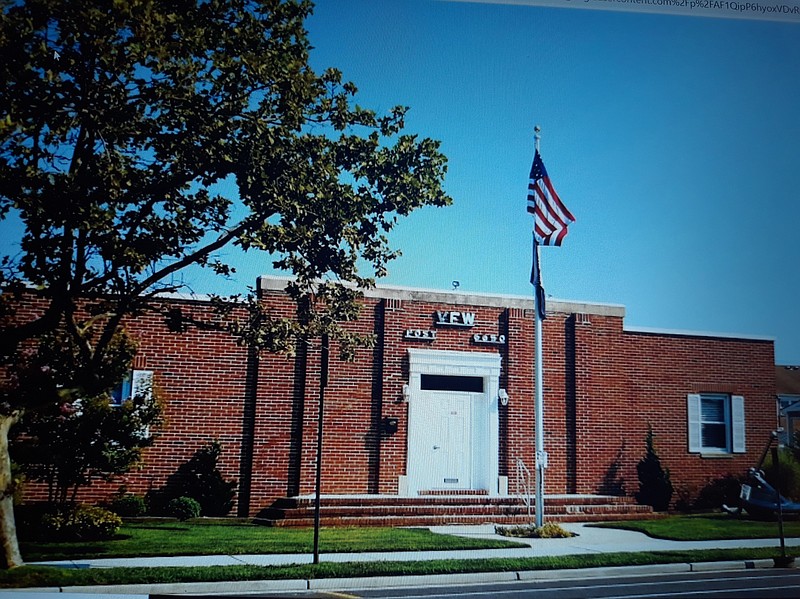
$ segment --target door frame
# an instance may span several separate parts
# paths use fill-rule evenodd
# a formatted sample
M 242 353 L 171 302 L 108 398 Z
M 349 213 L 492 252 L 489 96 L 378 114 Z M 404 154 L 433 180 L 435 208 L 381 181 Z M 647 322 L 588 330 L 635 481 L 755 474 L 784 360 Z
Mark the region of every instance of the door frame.
M 475 398 L 471 407 L 472 425 L 471 461 L 472 465 L 471 489 L 485 491 L 494 496 L 499 495 L 499 428 L 498 405 L 499 380 L 501 368 L 501 354 L 494 352 L 474 352 L 409 348 L 409 394 L 406 479 L 406 494 L 413 497 L 425 490 L 424 463 L 420 449 L 424 439 L 419 433 L 426 424 L 420 412 L 419 405 L 431 391 L 421 391 L 421 378 L 422 374 L 483 377 L 483 394 L 469 393 Z

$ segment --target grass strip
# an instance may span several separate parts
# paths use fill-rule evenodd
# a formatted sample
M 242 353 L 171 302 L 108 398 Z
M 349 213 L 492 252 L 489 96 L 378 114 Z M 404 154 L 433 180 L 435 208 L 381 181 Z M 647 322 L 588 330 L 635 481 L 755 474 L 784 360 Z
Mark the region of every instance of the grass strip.
M 699 515 L 672 516 L 662 519 L 593 523 L 589 526 L 622 529 L 640 532 L 654 538 L 683 541 L 778 538 L 778 522 L 764 521 L 733 517 L 726 514 L 705 514 Z M 800 537 L 800 520 L 791 520 L 784 523 L 785 537 Z
M 778 548 L 752 548 L 748 549 L 727 549 L 595 554 L 530 558 L 502 558 L 391 562 L 351 562 L 343 563 L 325 562 L 316 565 L 272 566 L 218 566 L 196 567 L 72 569 L 40 566 L 25 566 L 7 571 L 0 571 L 0 588 L 6 588 L 111 585 L 237 581 L 407 576 L 418 575 L 567 569 L 659 564 L 763 559 L 779 557 Z
M 273 528 L 248 524 L 229 525 L 201 522 L 194 523 L 161 522 L 125 523 L 116 538 L 108 541 L 82 542 L 20 542 L 21 551 L 25 561 L 45 561 L 69 559 L 170 556 L 311 553 L 313 549 L 313 528 Z M 426 529 L 351 527 L 347 528 L 323 528 L 320 535 L 320 549 L 322 553 L 361 552 L 379 552 L 488 549 L 523 547 L 527 545 L 511 541 L 437 534 Z

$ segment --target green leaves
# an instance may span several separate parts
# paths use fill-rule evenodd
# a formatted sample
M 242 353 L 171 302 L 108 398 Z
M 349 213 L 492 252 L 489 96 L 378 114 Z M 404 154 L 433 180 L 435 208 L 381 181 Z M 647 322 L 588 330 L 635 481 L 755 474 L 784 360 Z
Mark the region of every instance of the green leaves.
M 400 105 L 381 115 L 356 103 L 357 88 L 334 67 L 318 74 L 308 64 L 310 45 L 303 23 L 314 6 L 306 0 L 114 0 L 111 4 L 94 0 L 65 4 L 57 0 L 29 0 L 0 8 L 0 218 L 12 214 L 24 223 L 20 255 L 9 258 L 2 272 L 8 283 L 32 282 L 40 287 L 49 307 L 39 321 L 2 325 L 3 355 L 10 356 L 21 341 L 53 330 L 71 332 L 99 366 L 125 314 L 144 308 L 158 291 L 180 291 L 179 272 L 190 265 L 202 265 L 225 277 L 232 269 L 215 252 L 232 242 L 247 251 L 255 250 L 296 278 L 297 300 L 316 305 L 299 327 L 267 324 L 256 345 L 274 350 L 287 347 L 286 335 L 307 339 L 322 332 L 344 340 L 349 336 L 339 323 L 355 317 L 351 293 L 319 292 L 336 283 L 363 285 L 385 273 L 396 253 L 386 237 L 399 218 L 424 205 L 445 206 L 451 201 L 442 188 L 447 163 L 436 141 L 403 133 L 408 108 Z M 75 315 L 79 298 L 99 294 L 107 298 L 102 321 L 95 322 L 93 337 L 79 334 L 83 324 Z M 220 196 L 218 183 L 234 189 Z

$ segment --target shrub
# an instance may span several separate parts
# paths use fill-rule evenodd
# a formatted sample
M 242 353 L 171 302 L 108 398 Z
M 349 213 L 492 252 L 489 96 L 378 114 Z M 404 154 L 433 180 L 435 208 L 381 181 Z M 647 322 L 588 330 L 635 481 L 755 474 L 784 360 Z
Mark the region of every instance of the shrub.
M 236 481 L 226 481 L 218 469 L 218 462 L 223 449 L 219 441 L 213 441 L 200 448 L 191 459 L 180 467 L 177 473 L 181 483 L 179 491 L 180 495 L 193 498 L 200 504 L 202 516 L 226 516 L 232 508 L 237 485 Z
M 510 526 L 506 527 L 500 526 L 495 526 L 495 533 L 504 536 L 523 538 L 569 538 L 576 535 L 566 530 L 558 524 L 554 522 L 546 522 L 540 527 L 536 527 L 531 525 L 517 526 Z
M 718 511 L 725 505 L 733 507 L 739 504 L 739 497 L 742 483 L 745 482 L 745 477 L 729 474 L 713 479 L 708 479 L 705 485 L 698 491 L 696 486 L 682 486 L 676 490 L 677 499 L 674 508 L 684 513 Z
M 793 434 L 790 441 L 788 448 L 791 452 L 796 461 L 800 462 L 800 430 L 796 430 Z
M 146 503 L 143 497 L 131 494 L 124 494 L 113 499 L 110 505 L 110 509 L 118 515 L 122 517 L 133 517 L 142 516 L 146 511 Z
M 670 478 L 670 473 L 668 469 L 663 468 L 654 446 L 654 435 L 652 426 L 648 425 L 648 431 L 646 437 L 646 455 L 637 465 L 637 471 L 639 482 L 639 490 L 636 494 L 636 501 L 642 505 L 650 505 L 656 511 L 667 511 L 673 494 L 673 488 Z
M 35 540 L 43 538 L 41 530 L 41 522 L 44 515 L 53 511 L 52 505 L 44 502 L 27 502 L 22 504 L 14 506 L 14 514 L 17 533 L 20 540 Z
M 573 536 L 573 534 L 566 530 L 558 524 L 554 522 L 548 522 L 536 529 L 536 531 L 538 538 L 568 538 Z
M 65 509 L 61 509 L 43 514 L 39 523 L 39 535 L 49 540 L 78 540 L 83 541 L 112 539 L 122 525 L 122 519 L 116 514 L 103 508 L 84 505 L 78 505 Z
M 777 489 L 779 487 L 776 483 L 780 482 L 779 488 L 782 496 L 796 501 L 800 501 L 800 463 L 791 450 L 784 448 L 779 450 L 780 481 L 778 481 L 777 470 L 772 458 L 772 453 L 768 456 L 763 468 L 766 480 Z
M 689 513 L 693 511 L 697 493 L 697 488 L 693 485 L 682 485 L 675 489 L 675 494 L 677 497 L 674 506 L 676 510 L 685 513 Z
M 191 497 L 200 504 L 202 516 L 227 516 L 232 509 L 237 485 L 235 480 L 225 480 L 218 468 L 218 462 L 222 452 L 222 444 L 218 441 L 211 441 L 200 447 L 190 459 L 181 465 L 168 479 L 163 487 L 151 489 L 147 492 L 146 501 L 150 513 L 157 515 L 170 515 L 169 504 L 172 499 L 183 497 Z
M 738 503 L 743 478 L 728 474 L 727 475 L 711 480 L 701 489 L 692 505 L 693 510 L 700 511 L 718 510 L 724 505 L 732 506 Z
M 168 503 L 167 508 L 168 513 L 182 521 L 198 517 L 201 512 L 200 504 L 193 498 L 184 496 L 173 499 Z

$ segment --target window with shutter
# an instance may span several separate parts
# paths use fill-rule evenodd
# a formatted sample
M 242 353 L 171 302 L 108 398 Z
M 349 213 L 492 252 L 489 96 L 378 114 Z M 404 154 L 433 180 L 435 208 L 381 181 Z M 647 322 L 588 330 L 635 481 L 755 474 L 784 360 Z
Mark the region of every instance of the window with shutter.
M 729 402 L 728 396 L 716 394 L 701 395 L 700 417 L 701 421 L 701 444 L 704 449 L 725 452 L 729 451 L 729 429 L 728 424 L 730 416 L 728 408 Z
M 687 420 L 689 453 L 742 453 L 746 451 L 745 438 L 744 397 L 717 393 L 703 393 L 687 395 Z

